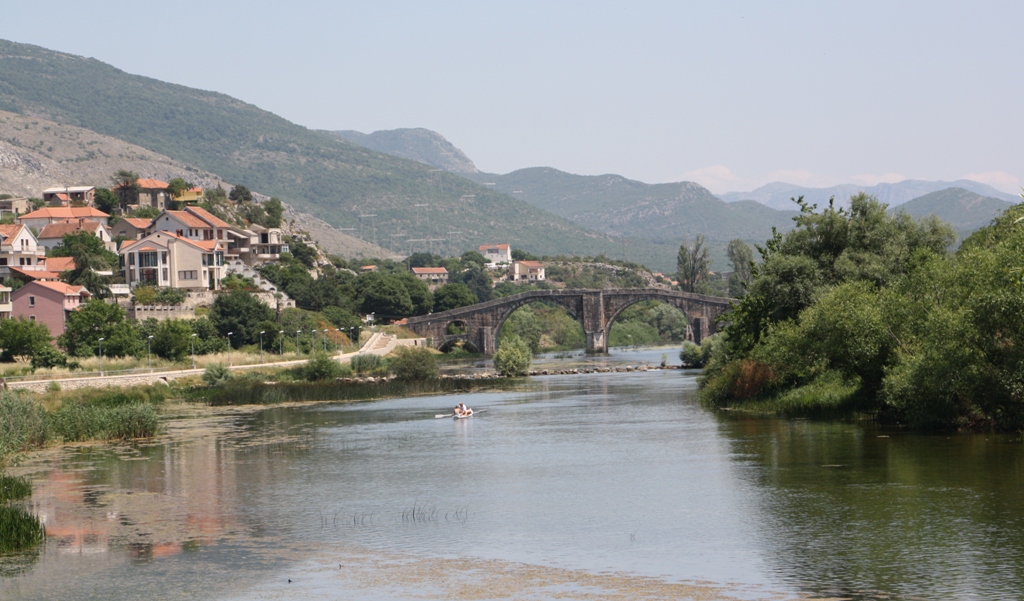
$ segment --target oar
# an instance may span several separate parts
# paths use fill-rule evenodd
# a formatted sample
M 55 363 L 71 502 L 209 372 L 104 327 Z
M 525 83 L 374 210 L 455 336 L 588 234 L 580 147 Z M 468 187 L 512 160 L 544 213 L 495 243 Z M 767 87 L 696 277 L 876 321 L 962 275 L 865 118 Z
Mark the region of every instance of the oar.
M 453 414 L 445 414 L 441 415 L 435 415 L 434 418 L 436 419 L 441 418 L 452 417 L 455 415 Z

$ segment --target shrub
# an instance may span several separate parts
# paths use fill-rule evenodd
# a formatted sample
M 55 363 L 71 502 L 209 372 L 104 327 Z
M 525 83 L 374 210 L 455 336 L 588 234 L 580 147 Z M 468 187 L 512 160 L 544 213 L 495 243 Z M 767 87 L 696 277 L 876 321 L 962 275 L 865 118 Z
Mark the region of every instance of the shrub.
M 51 392 L 61 392 L 62 388 L 59 382 L 53 381 L 47 384 L 46 391 Z
M 388 368 L 398 379 L 407 380 L 423 380 L 437 378 L 439 371 L 437 359 L 434 353 L 424 347 L 401 347 L 396 354 L 388 363 Z
M 9 456 L 32 446 L 42 444 L 47 439 L 47 427 L 42 409 L 32 399 L 15 392 L 1 392 L 0 397 L 0 462 Z
M 330 354 L 323 352 L 315 352 L 307 362 L 303 369 L 304 378 L 310 381 L 316 381 L 332 379 L 339 377 L 342 371 L 340 363 Z
M 682 349 L 679 356 L 684 365 L 695 367 L 702 367 L 704 364 L 704 357 L 700 346 L 691 341 L 688 340 L 683 342 Z
M 360 374 L 369 373 L 380 371 L 383 366 L 384 362 L 380 356 L 371 354 L 359 354 L 351 358 L 350 365 L 353 371 Z
M 32 488 L 29 479 L 22 477 L 14 477 L 0 474 L 0 504 L 25 498 L 31 495 Z
M 230 369 L 222 363 L 215 363 L 207 366 L 202 377 L 203 382 L 210 386 L 221 385 L 231 380 L 232 374 Z
M 515 335 L 510 335 L 503 338 L 493 360 L 495 368 L 502 376 L 512 376 L 525 375 L 528 371 L 532 358 L 528 344 Z
M 31 367 L 33 371 L 37 369 L 44 369 L 56 367 L 66 367 L 68 363 L 67 356 L 49 344 L 45 344 L 37 348 L 33 354 L 31 361 Z
M 156 433 L 158 425 L 158 413 L 155 407 L 149 404 L 140 403 L 116 406 L 96 406 L 70 402 L 48 416 L 50 431 L 65 441 L 74 441 L 116 439 L 124 440 L 150 436 Z

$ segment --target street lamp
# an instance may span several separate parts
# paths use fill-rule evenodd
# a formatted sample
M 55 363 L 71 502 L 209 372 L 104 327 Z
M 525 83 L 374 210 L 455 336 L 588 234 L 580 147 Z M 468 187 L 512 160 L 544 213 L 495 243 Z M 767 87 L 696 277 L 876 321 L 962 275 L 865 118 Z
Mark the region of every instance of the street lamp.
M 102 337 L 98 339 L 99 353 L 99 358 L 100 376 L 102 377 L 104 374 L 102 362 L 103 357 L 102 342 L 106 339 Z
M 231 343 L 231 337 L 233 334 L 233 332 L 228 332 L 227 337 L 229 344 L 228 355 L 229 353 L 229 367 L 234 365 L 233 364 L 233 359 Z
M 260 334 L 260 349 L 261 359 L 260 363 L 264 363 L 263 342 L 263 336 L 265 333 L 265 331 L 261 331 Z
M 196 369 L 195 360 L 195 351 L 194 344 L 197 334 L 193 333 L 190 338 L 192 351 L 192 369 Z
M 151 342 L 154 337 L 152 334 L 147 337 L 147 349 L 149 368 L 150 372 L 154 371 L 153 370 L 152 366 L 151 353 Z
M 284 330 L 280 330 L 279 333 L 280 339 L 279 337 L 280 349 L 280 356 L 283 361 L 283 346 Z
M 299 336 L 302 330 L 298 329 L 297 331 L 296 329 L 296 355 L 301 354 L 301 352 L 299 344 Z

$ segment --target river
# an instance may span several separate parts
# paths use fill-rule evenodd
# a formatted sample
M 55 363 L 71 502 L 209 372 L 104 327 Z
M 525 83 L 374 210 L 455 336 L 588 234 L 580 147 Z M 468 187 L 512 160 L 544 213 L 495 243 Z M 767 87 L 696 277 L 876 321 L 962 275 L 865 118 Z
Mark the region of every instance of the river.
M 182 407 L 156 440 L 130 445 L 87 445 L 49 450 L 30 457 L 13 472 L 32 477 L 35 488 L 29 507 L 45 519 L 49 541 L 36 554 L 0 560 L 0 599 L 530 599 L 803 598 L 912 599 L 1020 599 L 1024 568 L 1024 445 L 1013 436 L 908 434 L 863 424 L 764 419 L 705 410 L 695 401 L 696 372 L 673 370 L 532 378 L 521 390 L 358 403 L 217 409 Z M 616 351 L 606 358 L 540 358 L 540 365 L 661 363 L 659 351 Z M 482 412 L 467 420 L 434 419 L 460 400 Z

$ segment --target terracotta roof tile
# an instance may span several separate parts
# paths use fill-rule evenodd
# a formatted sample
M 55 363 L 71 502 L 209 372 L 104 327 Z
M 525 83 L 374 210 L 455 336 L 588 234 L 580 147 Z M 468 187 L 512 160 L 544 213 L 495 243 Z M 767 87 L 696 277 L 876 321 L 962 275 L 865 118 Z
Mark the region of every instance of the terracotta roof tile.
M 448 274 L 446 268 L 442 267 L 416 267 L 412 268 L 412 273 L 425 275 L 432 274 Z
M 152 219 L 148 218 L 124 218 L 121 220 L 127 222 L 138 229 L 147 229 L 152 223 Z
M 108 219 L 109 215 L 92 207 L 47 207 L 19 216 L 18 220 L 37 219 L 43 218 L 52 219 L 91 218 L 101 217 Z
M 80 294 L 90 295 L 88 291 L 82 286 L 69 285 L 69 284 L 62 282 L 33 281 L 25 286 L 38 285 L 72 296 Z
M 48 270 L 26 270 L 22 268 L 12 266 L 9 269 L 13 272 L 20 274 L 32 280 L 59 280 L 61 272 Z
M 202 219 L 211 225 L 218 228 L 229 228 L 233 226 L 225 222 L 208 211 L 200 207 L 189 207 L 185 210 Z
M 198 217 L 186 211 L 176 211 L 166 210 L 165 214 L 169 215 L 191 228 L 207 228 L 211 226 Z
M 0 224 L 0 237 L 6 239 L 16 237 L 20 233 L 21 229 L 25 227 L 23 224 Z
M 45 265 L 49 271 L 60 272 L 71 270 L 75 268 L 74 257 L 48 257 L 46 260 Z
M 76 219 L 72 220 L 67 220 L 51 223 L 43 227 L 39 234 L 38 239 L 58 239 L 63 237 L 63 235 L 76 233 L 80 231 L 86 231 L 94 233 L 102 226 L 98 223 L 93 221 Z

